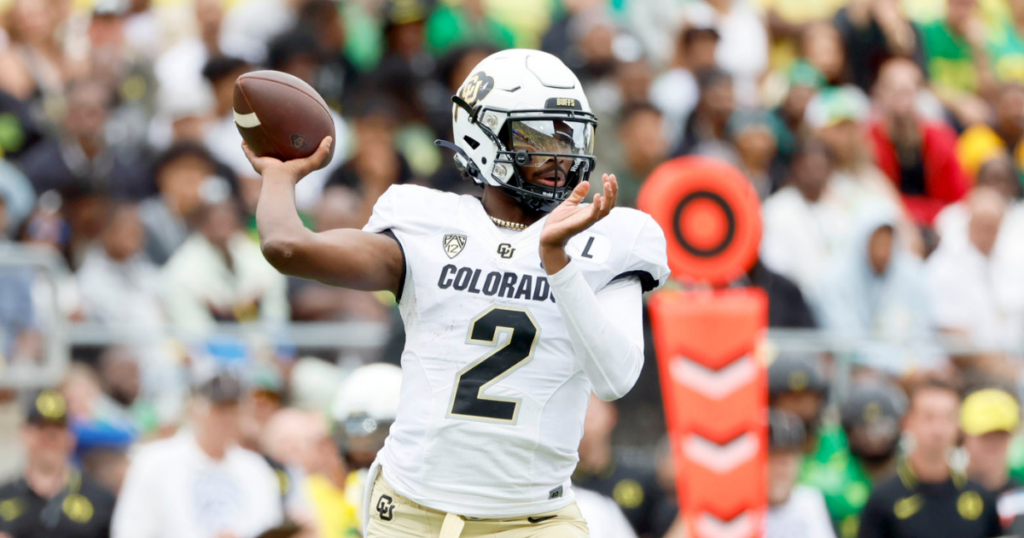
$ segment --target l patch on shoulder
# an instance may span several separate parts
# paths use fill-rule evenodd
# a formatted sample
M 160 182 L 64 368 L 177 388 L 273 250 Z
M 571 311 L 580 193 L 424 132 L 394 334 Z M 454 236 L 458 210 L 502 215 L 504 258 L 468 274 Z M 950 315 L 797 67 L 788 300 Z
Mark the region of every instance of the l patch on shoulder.
M 467 242 L 467 236 L 460 234 L 446 234 L 443 238 L 443 247 L 447 256 L 451 259 L 457 256 L 464 248 Z

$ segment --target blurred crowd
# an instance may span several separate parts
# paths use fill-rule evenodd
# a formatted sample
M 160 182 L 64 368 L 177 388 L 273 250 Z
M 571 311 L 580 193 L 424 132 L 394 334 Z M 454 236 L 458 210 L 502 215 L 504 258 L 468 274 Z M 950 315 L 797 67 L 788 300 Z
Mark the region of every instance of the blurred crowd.
M 261 181 L 243 155 L 232 112 L 233 83 L 240 74 L 259 69 L 283 70 L 313 85 L 333 109 L 338 149 L 331 164 L 298 184 L 297 205 L 306 225 L 315 230 L 363 226 L 378 196 L 392 184 L 415 183 L 470 195 L 479 192 L 432 141 L 451 138 L 450 99 L 477 61 L 504 47 L 538 48 L 557 55 L 578 74 L 598 119 L 595 174 L 617 174 L 622 205 L 632 206 L 645 179 L 661 162 L 680 156 L 724 160 L 743 172 L 761 199 L 764 228 L 759 261 L 736 285 L 759 286 L 769 294 L 771 327 L 817 328 L 847 343 L 838 354 L 776 360 L 772 391 L 769 536 L 867 536 L 994 536 L 996 493 L 1007 526 L 1024 496 L 1013 489 L 1024 475 L 1017 394 L 1024 321 L 1024 0 L 0 0 L 0 262 L 18 259 L 17 246 L 55 252 L 72 271 L 45 283 L 30 267 L 0 265 L 0 369 L 41 361 L 54 319 L 91 323 L 131 335 L 124 345 L 77 349 L 63 383 L 39 395 L 0 389 L 0 428 L 13 432 L 24 421 L 16 448 L 0 442 L 0 474 L 22 477 L 0 491 L 0 536 L 107 536 L 126 537 L 177 536 L 249 538 L 265 531 L 356 537 L 361 504 L 358 478 L 392 417 L 384 388 L 395 373 L 371 370 L 397 361 L 403 338 L 393 298 L 281 277 L 263 258 L 255 238 L 254 214 Z M 597 402 L 589 417 L 576 481 L 596 492 L 587 502 L 595 536 L 678 536 L 672 470 L 665 446 L 645 467 L 613 453 L 616 409 Z M 362 321 L 391 326 L 391 342 L 380 351 L 300 354 L 281 329 L 288 321 Z M 235 339 L 215 336 L 223 322 L 259 327 L 259 338 Z M 656 375 L 649 365 L 637 391 L 652 401 L 658 429 Z M 952 515 L 960 515 L 932 530 L 913 523 Z M 841 378 L 839 364 L 856 365 Z

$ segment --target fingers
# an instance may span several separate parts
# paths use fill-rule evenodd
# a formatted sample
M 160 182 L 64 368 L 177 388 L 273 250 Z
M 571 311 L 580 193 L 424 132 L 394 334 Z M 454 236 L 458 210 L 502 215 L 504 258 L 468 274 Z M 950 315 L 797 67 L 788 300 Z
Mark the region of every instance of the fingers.
M 569 197 L 564 201 L 577 206 L 585 197 L 589 191 L 590 185 L 588 181 L 583 181 L 575 187 Z
M 242 146 L 243 151 L 256 172 L 262 174 L 261 167 L 257 165 L 259 158 L 250 148 L 244 140 Z

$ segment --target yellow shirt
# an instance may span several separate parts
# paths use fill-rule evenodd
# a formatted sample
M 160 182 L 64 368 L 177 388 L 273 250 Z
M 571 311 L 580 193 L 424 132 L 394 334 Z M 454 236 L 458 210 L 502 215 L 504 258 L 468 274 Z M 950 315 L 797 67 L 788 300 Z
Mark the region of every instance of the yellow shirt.
M 325 477 L 320 475 L 310 475 L 305 482 L 306 496 L 312 503 L 320 538 L 356 538 L 360 536 L 360 526 L 356 509 L 346 498 L 344 490 L 338 488 Z

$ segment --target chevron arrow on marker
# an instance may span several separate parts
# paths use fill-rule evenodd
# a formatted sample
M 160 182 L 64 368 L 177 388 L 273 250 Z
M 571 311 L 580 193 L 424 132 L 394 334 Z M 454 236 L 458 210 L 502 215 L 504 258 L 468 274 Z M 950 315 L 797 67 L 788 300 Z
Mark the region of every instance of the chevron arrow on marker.
M 684 454 L 689 460 L 702 466 L 718 474 L 727 474 L 740 465 L 752 459 L 757 455 L 759 446 L 758 439 L 754 434 L 747 432 L 734 439 L 728 443 L 720 445 L 697 434 L 690 434 L 684 442 L 682 449 Z
M 756 379 L 759 367 L 750 355 L 744 355 L 728 365 L 718 370 L 713 370 L 685 357 L 680 356 L 673 360 L 670 366 L 670 375 L 675 382 L 714 400 L 720 400 Z
M 703 512 L 698 517 L 695 525 L 698 536 L 713 538 L 747 538 L 755 535 L 755 518 L 751 517 L 748 512 L 744 512 L 729 521 L 724 521 L 707 512 Z

